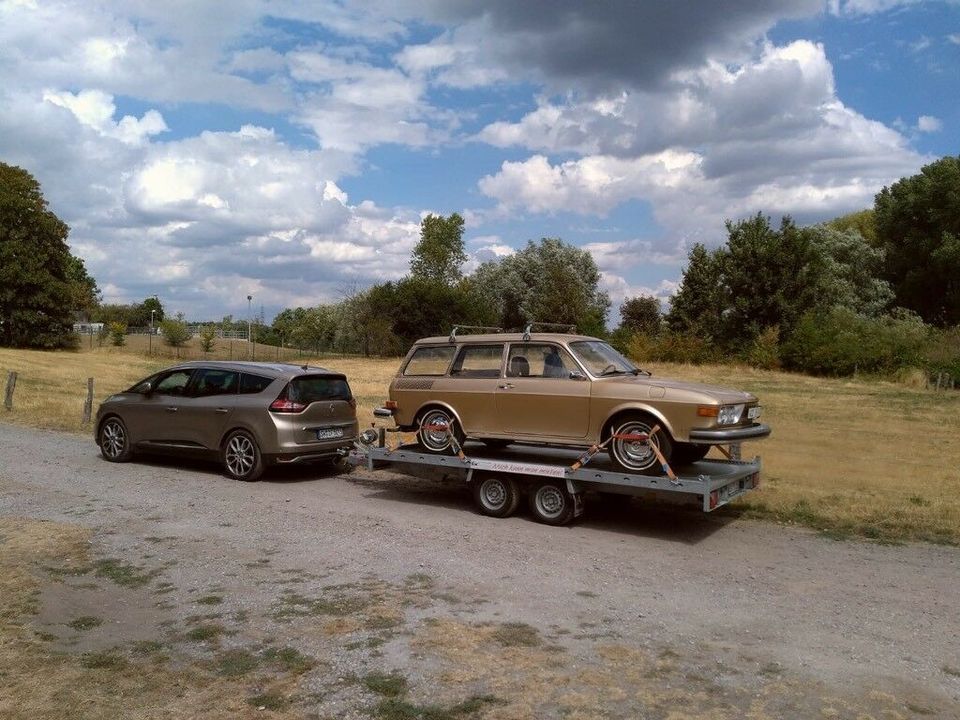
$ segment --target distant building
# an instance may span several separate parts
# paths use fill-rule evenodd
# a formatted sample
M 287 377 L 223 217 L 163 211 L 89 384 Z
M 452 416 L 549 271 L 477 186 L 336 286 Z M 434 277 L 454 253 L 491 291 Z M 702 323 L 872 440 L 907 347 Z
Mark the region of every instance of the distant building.
M 73 332 L 81 334 L 96 334 L 101 332 L 104 328 L 104 323 L 96 322 L 92 323 L 84 322 L 73 323 Z

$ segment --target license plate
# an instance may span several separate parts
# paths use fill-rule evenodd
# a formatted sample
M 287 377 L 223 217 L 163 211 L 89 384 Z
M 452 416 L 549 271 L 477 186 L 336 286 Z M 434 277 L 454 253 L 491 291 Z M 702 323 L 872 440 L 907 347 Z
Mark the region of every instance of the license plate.
M 756 419 L 756 418 L 760 417 L 761 413 L 761 409 L 759 406 L 755 406 L 748 409 L 748 418 L 752 420 Z
M 343 428 L 325 428 L 316 430 L 316 436 L 318 440 L 326 440 L 339 438 L 343 437 Z

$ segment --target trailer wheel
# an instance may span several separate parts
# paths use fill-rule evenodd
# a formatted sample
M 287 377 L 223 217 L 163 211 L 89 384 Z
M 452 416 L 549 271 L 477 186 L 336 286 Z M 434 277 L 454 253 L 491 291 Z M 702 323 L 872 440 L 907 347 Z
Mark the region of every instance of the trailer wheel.
M 533 487 L 528 496 L 530 510 L 538 521 L 549 525 L 560 526 L 570 521 L 574 512 L 573 499 L 567 491 L 562 482 L 547 480 Z
M 504 518 L 513 515 L 516 511 L 520 501 L 520 493 L 516 482 L 512 477 L 501 475 L 490 475 L 472 482 L 474 499 L 478 509 L 482 514 L 493 517 Z

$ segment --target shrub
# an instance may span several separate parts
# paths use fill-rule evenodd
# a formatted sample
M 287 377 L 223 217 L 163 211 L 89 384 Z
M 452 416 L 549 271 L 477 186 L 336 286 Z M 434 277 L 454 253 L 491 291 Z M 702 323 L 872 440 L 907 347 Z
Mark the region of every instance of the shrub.
M 210 324 L 203 327 L 199 334 L 199 342 L 203 352 L 208 353 L 214 349 L 216 342 L 216 329 L 214 325 Z
M 902 368 L 922 365 L 924 348 L 929 344 L 930 328 L 911 313 L 900 310 L 879 318 L 868 318 L 845 308 L 836 307 L 826 311 L 810 311 L 803 316 L 794 332 L 782 349 L 782 356 L 787 367 L 814 374 L 831 375 L 851 375 L 858 371 L 892 373 Z
M 125 345 L 127 328 L 126 324 L 119 322 L 111 322 L 109 325 L 109 333 L 112 345 L 119 347 Z
M 172 347 L 178 348 L 184 345 L 190 337 L 190 333 L 185 323 L 179 320 L 165 319 L 159 324 L 166 344 Z
M 745 355 L 746 362 L 753 367 L 770 370 L 781 368 L 780 347 L 780 326 L 773 326 L 765 329 L 754 338 Z
M 669 332 L 664 332 L 654 337 L 639 333 L 634 334 L 627 345 L 627 355 L 639 363 L 648 362 L 666 362 L 700 364 L 712 362 L 718 359 L 718 354 L 714 347 L 705 339 L 694 334 Z

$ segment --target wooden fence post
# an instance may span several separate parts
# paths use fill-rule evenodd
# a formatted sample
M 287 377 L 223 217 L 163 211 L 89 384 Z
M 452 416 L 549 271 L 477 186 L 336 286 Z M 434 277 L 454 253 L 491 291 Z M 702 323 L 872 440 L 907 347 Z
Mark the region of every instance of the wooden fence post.
M 11 370 L 8 375 L 4 405 L 7 411 L 12 410 L 13 404 L 13 398 L 17 377 L 17 372 Z
M 90 422 L 92 413 L 93 395 L 94 389 L 94 378 L 91 377 L 87 379 L 87 396 L 83 408 L 83 424 L 86 424 Z

